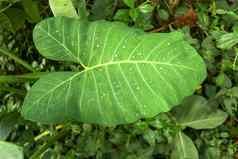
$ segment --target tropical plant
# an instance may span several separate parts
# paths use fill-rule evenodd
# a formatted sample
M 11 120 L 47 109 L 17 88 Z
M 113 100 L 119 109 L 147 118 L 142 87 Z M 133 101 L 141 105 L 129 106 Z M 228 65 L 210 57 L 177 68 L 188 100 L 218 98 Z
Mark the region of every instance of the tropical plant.
M 81 158 L 150 159 L 154 158 L 189 159 L 233 158 L 237 150 L 237 98 L 237 69 L 238 41 L 236 20 L 238 16 L 236 7 L 224 2 L 162 1 L 138 0 L 97 0 L 93 1 L 75 0 L 49 0 L 49 4 L 32 0 L 0 0 L 0 32 L 5 31 L 0 37 L 0 67 L 1 72 L 0 79 L 0 155 L 7 159 L 16 158 L 22 159 L 24 150 L 24 158 L 36 159 L 41 158 Z M 55 17 L 47 18 L 35 25 L 33 32 L 33 42 L 31 37 L 33 25 L 44 16 L 50 16 L 49 7 Z M 160 31 L 170 31 L 170 33 L 151 33 Z M 15 14 L 19 14 L 20 19 L 14 20 Z M 14 69 L 5 68 L 12 64 Z M 27 28 L 27 34 L 20 32 Z M 233 23 L 229 18 L 235 19 Z M 23 37 L 27 37 L 27 43 Z
M 209 101 L 207 101 L 204 97 L 198 96 L 189 96 L 191 97 L 185 99 L 181 105 L 181 106 L 175 108 L 172 113 L 175 119 L 175 122 L 177 126 L 181 128 L 176 135 L 174 139 L 174 144 L 175 142 L 174 149 L 172 155 L 172 159 L 183 159 L 188 158 L 197 159 L 199 158 L 199 154 L 193 142 L 186 134 L 181 131 L 187 127 L 188 127 L 199 130 L 204 129 L 211 129 L 216 127 L 223 123 L 226 119 L 228 114 L 224 112 L 218 109 L 217 110 L 217 105 L 213 100 Z
M 45 20 L 37 25 L 34 30 L 33 37 L 36 46 L 42 55 L 50 59 L 62 61 L 69 61 L 77 63 L 81 65 L 84 70 L 77 72 L 60 72 L 50 73 L 39 80 L 32 88 L 26 97 L 23 106 L 23 115 L 28 119 L 45 123 L 57 123 L 76 120 L 77 121 L 110 125 L 129 123 L 145 117 L 152 117 L 161 112 L 167 112 L 174 106 L 179 104 L 185 96 L 191 95 L 196 88 L 203 80 L 206 76 L 206 70 L 203 61 L 193 48 L 184 40 L 182 33 L 178 32 L 155 34 L 157 33 L 145 33 L 140 30 L 128 27 L 122 23 L 101 21 L 89 22 L 79 21 L 78 19 L 63 17 L 56 17 Z

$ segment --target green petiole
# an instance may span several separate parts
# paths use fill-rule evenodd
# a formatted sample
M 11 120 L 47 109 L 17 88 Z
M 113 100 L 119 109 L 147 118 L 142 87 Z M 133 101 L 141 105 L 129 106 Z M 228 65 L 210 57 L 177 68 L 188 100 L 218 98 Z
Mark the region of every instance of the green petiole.
M 32 72 L 36 72 L 32 66 L 30 65 L 25 61 L 16 56 L 12 53 L 10 53 L 7 49 L 1 48 L 0 49 L 0 53 L 1 53 L 7 56 L 12 59 L 16 62 L 20 64 L 30 71 Z

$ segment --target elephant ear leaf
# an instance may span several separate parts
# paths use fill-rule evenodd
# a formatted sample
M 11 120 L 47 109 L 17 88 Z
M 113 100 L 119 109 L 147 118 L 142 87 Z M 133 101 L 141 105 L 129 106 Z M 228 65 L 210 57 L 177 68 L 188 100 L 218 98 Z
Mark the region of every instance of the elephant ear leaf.
M 152 117 L 161 112 L 167 112 L 174 106 L 180 103 L 185 96 L 191 95 L 199 84 L 203 81 L 206 76 L 206 72 L 205 65 L 201 57 L 197 53 L 183 38 L 183 34 L 179 32 L 165 33 L 145 33 L 138 29 L 130 28 L 124 24 L 116 22 L 98 21 L 86 23 L 72 18 L 60 17 L 45 20 L 38 24 L 34 30 L 34 41 L 37 48 L 42 55 L 49 59 L 75 62 L 84 66 L 84 70 L 79 72 L 64 72 L 50 73 L 36 82 L 26 96 L 23 106 L 23 115 L 28 119 L 45 123 L 56 123 L 75 120 L 80 122 L 95 123 L 109 125 L 114 125 L 133 122 L 141 118 Z

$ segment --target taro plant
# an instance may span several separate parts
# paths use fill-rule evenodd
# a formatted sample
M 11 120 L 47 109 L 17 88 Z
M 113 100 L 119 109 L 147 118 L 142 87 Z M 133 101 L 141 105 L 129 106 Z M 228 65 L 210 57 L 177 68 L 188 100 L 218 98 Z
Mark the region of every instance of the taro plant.
M 51 124 L 75 121 L 87 123 L 94 123 L 108 126 L 122 124 L 131 123 L 143 118 L 150 118 L 160 113 L 168 115 L 178 133 L 174 135 L 173 142 L 169 147 L 172 152 L 171 158 L 178 159 L 183 159 L 188 158 L 195 159 L 199 159 L 199 153 L 191 138 L 184 132 L 185 128 L 190 128 L 199 130 L 204 129 L 211 129 L 216 127 L 225 121 L 227 114 L 213 106 L 211 102 L 200 96 L 190 96 L 206 77 L 206 68 L 202 59 L 193 47 L 184 39 L 184 34 L 178 31 L 169 33 L 146 33 L 139 29 L 131 27 L 119 22 L 110 22 L 102 20 L 90 22 L 81 14 L 79 15 L 74 7 L 74 4 L 67 0 L 50 0 L 50 6 L 53 12 L 56 17 L 49 18 L 36 25 L 33 34 L 34 43 L 40 54 L 49 59 L 59 61 L 71 62 L 80 65 L 82 69 L 77 72 L 74 71 L 42 73 L 43 75 L 32 87 L 25 97 L 22 109 L 22 113 L 25 118 L 30 120 L 47 124 Z M 23 158 L 22 152 L 21 148 L 6 142 L 0 142 L 0 154 L 8 155 L 6 158 Z M 38 158 L 40 152 L 45 151 L 44 147 L 35 152 L 31 158 Z M 78 10 L 83 9 L 82 5 L 79 5 Z M 32 68 L 27 65 L 23 65 L 27 68 Z M 134 1 L 123 1 L 128 3 Z M 152 135 L 148 134 L 150 140 Z M 5 134 L 10 134 L 6 130 Z M 16 157 L 12 152 L 16 152 Z M 23 62 L 18 60 L 19 64 Z M 48 146 L 54 141 L 53 139 Z
M 192 128 L 197 130 L 206 129 L 210 129 L 215 128 L 221 124 L 225 121 L 227 117 L 227 113 L 226 113 L 221 110 L 217 108 L 217 104 L 215 101 L 215 99 L 207 101 L 204 97 L 195 95 L 184 99 L 181 105 L 172 110 L 172 114 L 174 118 L 175 125 L 177 125 L 180 129 L 174 138 L 174 145 L 171 146 L 174 147 L 171 157 L 173 159 L 184 159 L 186 158 L 197 159 L 199 158 L 199 154 L 196 147 L 193 142 L 192 139 L 187 136 L 183 131 L 186 127 Z
M 122 23 L 116 22 L 110 22 L 102 20 L 91 22 L 77 18 L 76 12 L 69 11 L 63 14 L 69 17 L 65 17 L 60 14 L 60 7 L 51 5 L 54 10 L 54 14 L 59 16 L 47 19 L 36 25 L 33 35 L 33 39 L 36 47 L 43 56 L 49 59 L 76 63 L 82 66 L 83 70 L 76 72 L 53 72 L 46 75 L 41 78 L 36 82 L 28 93 L 24 101 L 22 112 L 24 117 L 27 119 L 44 123 L 58 123 L 70 121 L 75 121 L 108 125 L 113 125 L 130 123 L 142 118 L 152 117 L 162 112 L 168 112 L 173 107 L 181 102 L 184 97 L 191 95 L 199 84 L 203 81 L 206 76 L 206 69 L 203 61 L 194 48 L 189 45 L 184 39 L 183 34 L 179 32 L 163 33 L 146 33 L 139 29 L 129 27 Z

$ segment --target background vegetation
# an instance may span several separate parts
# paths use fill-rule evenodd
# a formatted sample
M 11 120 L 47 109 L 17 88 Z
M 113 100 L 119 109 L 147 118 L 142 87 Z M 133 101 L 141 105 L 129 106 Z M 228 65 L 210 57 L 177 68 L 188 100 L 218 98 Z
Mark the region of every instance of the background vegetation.
M 47 60 L 38 54 L 32 39 L 32 31 L 36 23 L 45 18 L 52 16 L 49 6 L 48 1 L 16 0 L 0 0 L 0 139 L 14 143 L 23 147 L 25 158 L 36 158 L 40 156 L 44 158 L 113 158 L 142 159 L 159 158 L 164 159 L 169 158 L 175 141 L 174 137 L 180 128 L 165 114 L 161 114 L 151 119 L 141 120 L 133 124 L 113 127 L 104 127 L 96 125 L 72 123 L 68 123 L 60 125 L 43 125 L 24 120 L 19 113 L 25 95 L 35 81 L 42 74 L 38 72 L 48 72 L 64 70 L 78 70 L 79 66 L 64 62 L 58 62 Z M 180 30 L 185 33 L 187 39 L 193 47 L 195 47 L 206 63 L 208 72 L 208 77 L 195 93 L 207 102 L 206 106 L 213 109 L 220 108 L 229 115 L 226 121 L 220 126 L 214 129 L 197 130 L 189 128 L 184 129 L 185 133 L 193 140 L 199 153 L 201 159 L 229 159 L 238 158 L 238 79 L 238 66 L 237 62 L 238 50 L 238 2 L 234 0 L 200 0 L 188 0 L 184 1 L 176 0 L 135 0 L 134 4 L 132 0 L 87 0 L 87 14 L 91 20 L 106 19 L 112 21 L 121 21 L 133 27 L 140 28 L 148 32 L 169 32 L 175 30 Z

